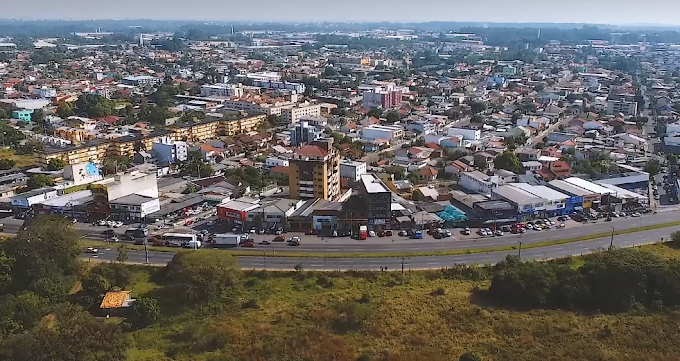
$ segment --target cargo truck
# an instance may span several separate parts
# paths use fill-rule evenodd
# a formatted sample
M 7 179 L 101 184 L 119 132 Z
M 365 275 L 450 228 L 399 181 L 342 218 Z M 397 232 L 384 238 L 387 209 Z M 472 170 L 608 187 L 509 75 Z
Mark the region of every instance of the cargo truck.
M 213 239 L 213 248 L 230 248 L 238 246 L 241 240 L 241 236 L 234 234 L 216 234 Z
M 362 240 L 366 240 L 368 235 L 367 226 L 363 225 L 359 227 L 359 239 Z

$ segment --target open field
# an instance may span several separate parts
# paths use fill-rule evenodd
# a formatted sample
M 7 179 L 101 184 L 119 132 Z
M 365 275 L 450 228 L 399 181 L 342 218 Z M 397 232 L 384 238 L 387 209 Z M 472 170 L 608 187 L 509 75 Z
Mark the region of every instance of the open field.
M 14 165 L 17 167 L 24 167 L 36 164 L 35 163 L 35 158 L 31 155 L 18 155 L 15 151 L 11 149 L 1 148 L 0 151 L 0 159 L 7 159 L 14 160 L 16 164 Z
M 245 272 L 241 277 L 237 292 L 224 294 L 220 302 L 193 304 L 178 302 L 170 289 L 154 281 L 164 269 L 136 267 L 131 287 L 134 297 L 145 296 L 157 298 L 163 311 L 162 319 L 153 326 L 130 332 L 134 347 L 129 352 L 129 360 L 349 360 L 457 360 L 462 353 L 471 351 L 488 360 L 680 360 L 680 345 L 676 341 L 680 336 L 680 311 L 673 310 L 647 314 L 643 312 L 613 315 L 587 314 L 554 310 L 513 311 L 490 306 L 491 301 L 474 295 L 473 291 L 487 288 L 490 284 L 488 272 L 482 269 L 469 271 L 463 268 L 447 271 L 391 272 L 322 273 L 300 272 L 287 273 Z M 680 258 L 680 251 L 667 243 L 642 248 L 667 258 Z M 580 260 L 574 259 L 574 267 L 578 267 Z

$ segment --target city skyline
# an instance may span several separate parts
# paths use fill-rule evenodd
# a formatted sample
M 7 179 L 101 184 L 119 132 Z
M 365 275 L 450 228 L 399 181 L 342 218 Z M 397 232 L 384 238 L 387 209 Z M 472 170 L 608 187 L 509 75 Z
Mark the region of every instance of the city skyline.
M 58 2 L 45 0 L 35 0 L 30 8 L 17 3 L 4 6 L 0 18 L 29 20 L 36 19 L 73 20 L 96 19 L 148 19 L 171 20 L 244 21 L 299 22 L 373 22 L 378 21 L 401 22 L 454 21 L 460 22 L 519 23 L 589 23 L 623 25 L 645 24 L 650 25 L 676 25 L 680 22 L 674 14 L 680 11 L 680 3 L 657 0 L 648 0 L 643 7 L 636 7 L 634 1 L 627 4 L 612 0 L 589 1 L 585 0 L 572 0 L 566 8 L 564 2 L 552 0 L 527 0 L 511 2 L 499 0 L 481 0 L 473 2 L 430 0 L 420 1 L 417 7 L 408 2 L 396 0 L 388 3 L 383 1 L 368 3 L 357 0 L 346 0 L 340 5 L 336 3 L 293 0 L 286 2 L 263 0 L 257 2 L 235 3 L 230 1 L 192 0 L 191 13 L 180 3 L 176 6 L 168 6 L 168 1 L 157 0 L 102 2 L 95 6 L 83 0 L 62 0 Z M 657 8 L 664 8 L 660 13 Z

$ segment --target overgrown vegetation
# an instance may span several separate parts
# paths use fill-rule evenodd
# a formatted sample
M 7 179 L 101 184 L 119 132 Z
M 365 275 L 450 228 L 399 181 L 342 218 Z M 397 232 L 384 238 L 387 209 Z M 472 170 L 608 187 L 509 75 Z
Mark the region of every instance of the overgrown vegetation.
M 228 254 L 213 252 L 182 252 L 165 268 L 104 264 L 85 266 L 75 258 L 81 250 L 68 223 L 59 218 L 44 218 L 16 238 L 0 244 L 1 303 L 0 314 L 0 326 L 19 325 L 0 335 L 0 359 L 23 360 L 277 360 L 397 361 L 408 360 L 675 360 L 680 353 L 678 320 L 680 312 L 673 307 L 679 287 L 675 283 L 680 255 L 674 242 L 637 249 L 604 252 L 576 259 L 524 263 L 512 258 L 494 267 L 468 267 L 457 265 L 437 271 L 399 272 L 309 272 L 300 267 L 294 272 L 243 271 Z M 126 314 L 106 321 L 93 317 L 105 292 L 118 289 L 131 290 L 136 301 Z

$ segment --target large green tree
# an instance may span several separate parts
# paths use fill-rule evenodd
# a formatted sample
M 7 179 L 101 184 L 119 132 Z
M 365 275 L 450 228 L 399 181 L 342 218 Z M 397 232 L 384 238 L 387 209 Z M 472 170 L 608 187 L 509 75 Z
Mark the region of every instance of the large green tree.
M 32 174 L 29 178 L 27 182 L 27 189 L 35 189 L 44 187 L 49 186 L 54 186 L 55 183 L 53 178 L 49 177 L 48 175 L 40 174 Z
M 522 165 L 518 157 L 514 152 L 510 151 L 506 151 L 494 159 L 494 164 L 495 168 L 507 170 L 516 173 L 522 173 L 523 169 Z
M 109 116 L 115 113 L 115 103 L 111 100 L 96 94 L 82 94 L 78 99 L 75 104 L 79 114 L 93 118 Z

